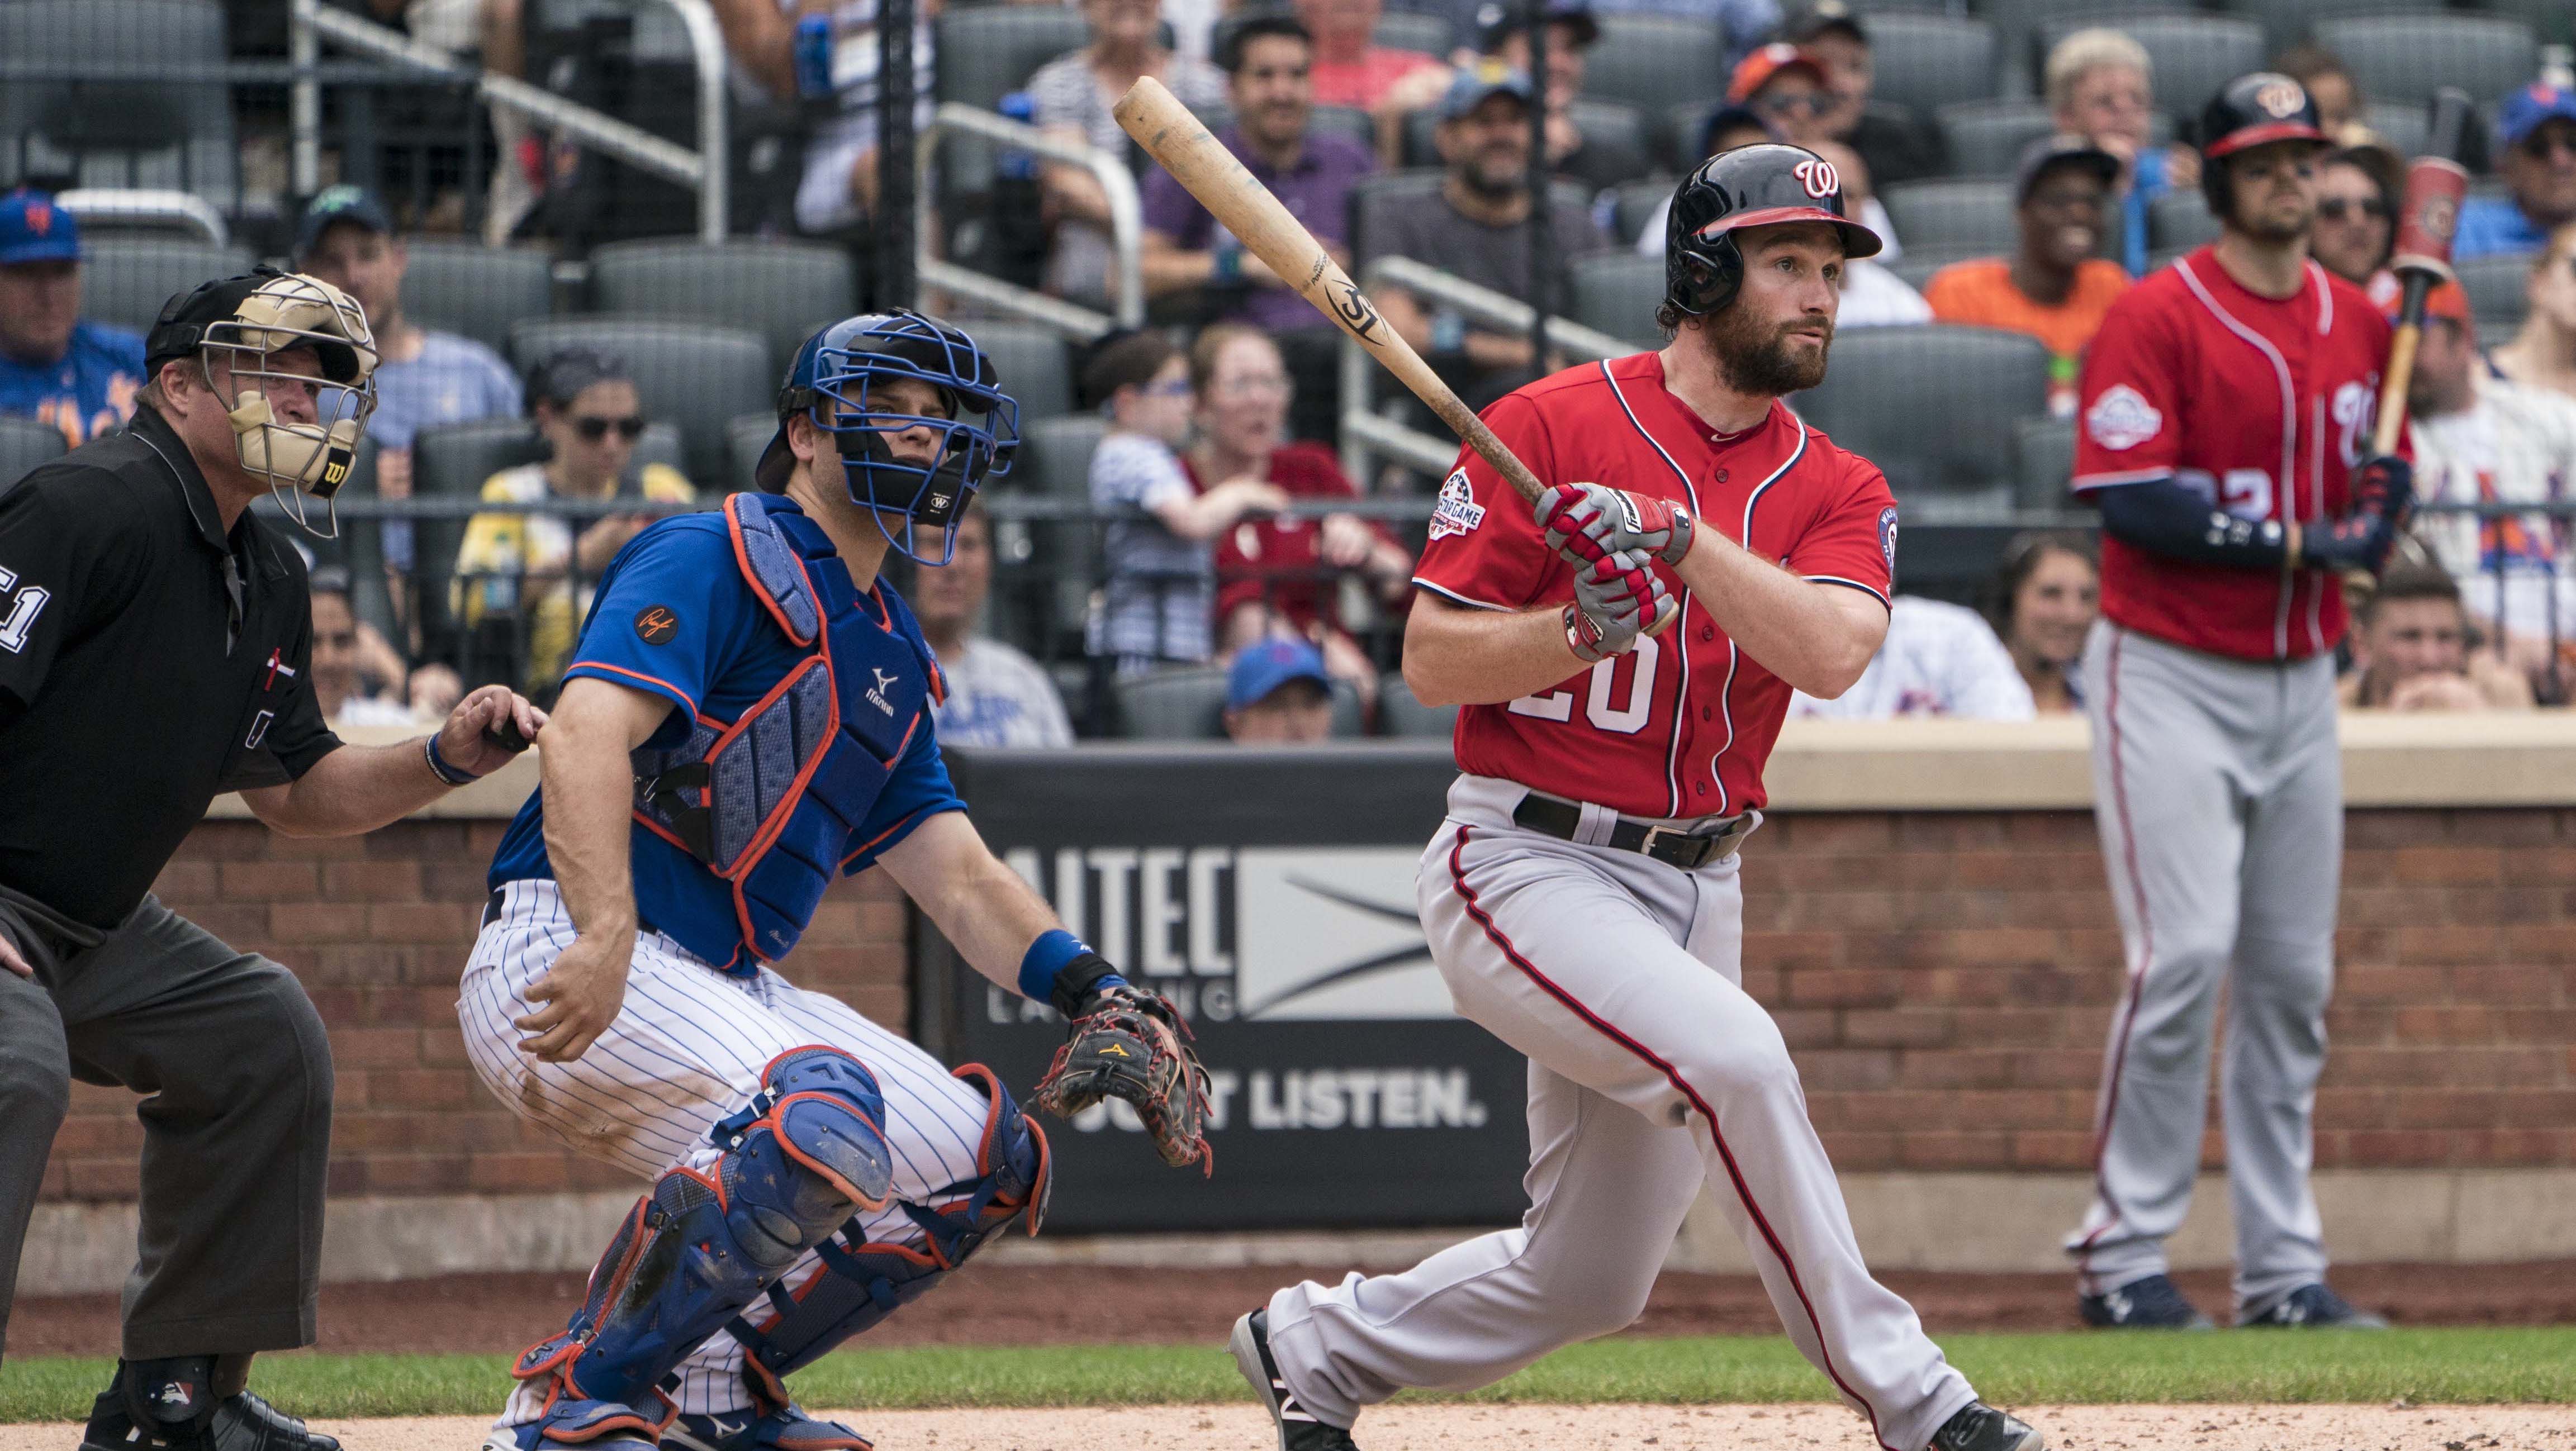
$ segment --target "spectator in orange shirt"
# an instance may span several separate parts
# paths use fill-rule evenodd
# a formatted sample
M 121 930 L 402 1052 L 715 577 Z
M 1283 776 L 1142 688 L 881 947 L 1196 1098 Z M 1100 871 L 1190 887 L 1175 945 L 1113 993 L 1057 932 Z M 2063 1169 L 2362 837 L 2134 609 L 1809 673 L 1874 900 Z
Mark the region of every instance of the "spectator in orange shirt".
M 1374 33 L 1383 13 L 1382 0 L 1295 0 L 1294 11 L 1314 39 L 1310 73 L 1314 105 L 1350 107 L 1368 111 L 1377 120 L 1382 151 L 1394 141 L 1403 115 L 1435 103 L 1447 89 L 1450 69 L 1434 55 L 1375 45 Z
M 2020 245 L 2013 257 L 1976 259 L 1952 265 L 1935 274 L 1923 291 L 1937 322 L 1987 327 L 2023 333 L 2041 340 L 2052 352 L 2050 407 L 2059 416 L 2072 415 L 2080 358 L 2110 307 L 2132 283 L 2120 264 L 2097 257 L 2121 163 L 2110 153 L 2077 138 L 2061 136 L 2036 141 L 2021 157 L 2016 187 Z

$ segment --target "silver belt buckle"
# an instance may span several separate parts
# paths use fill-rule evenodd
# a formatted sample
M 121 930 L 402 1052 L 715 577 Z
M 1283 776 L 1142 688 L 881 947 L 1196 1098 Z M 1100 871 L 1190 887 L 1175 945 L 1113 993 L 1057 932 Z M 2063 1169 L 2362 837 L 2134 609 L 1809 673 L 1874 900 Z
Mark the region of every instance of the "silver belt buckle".
M 1689 839 L 1691 834 L 1686 830 L 1667 826 L 1658 825 L 1648 827 L 1638 849 L 1640 854 L 1653 857 L 1660 837 L 1671 837 Z

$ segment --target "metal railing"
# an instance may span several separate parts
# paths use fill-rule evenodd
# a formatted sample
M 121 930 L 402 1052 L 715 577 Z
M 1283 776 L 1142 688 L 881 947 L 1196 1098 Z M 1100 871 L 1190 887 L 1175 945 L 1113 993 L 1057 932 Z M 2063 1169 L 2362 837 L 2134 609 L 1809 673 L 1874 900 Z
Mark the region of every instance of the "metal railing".
M 87 226 L 152 225 L 177 224 L 197 233 L 205 242 L 220 247 L 229 241 L 229 230 L 221 213 L 198 195 L 180 190 L 140 188 L 77 188 L 57 193 L 53 203 Z
M 1375 411 L 1369 405 L 1377 364 L 1355 339 L 1343 336 L 1339 422 L 1343 471 L 1356 482 L 1369 479 L 1371 458 L 1383 458 L 1435 477 L 1447 473 L 1457 456 L 1458 440 L 1421 431 Z M 1364 267 L 1359 283 L 1371 294 L 1387 284 L 1403 289 L 1429 306 L 1453 308 L 1470 322 L 1497 333 L 1529 335 L 1538 317 L 1532 304 L 1480 286 L 1412 259 L 1386 256 Z M 1639 350 L 1632 344 L 1562 317 L 1549 317 L 1545 330 L 1552 351 L 1582 361 L 1625 356 Z
M 698 150 L 693 150 L 522 80 L 475 69 L 451 54 L 317 0 L 290 0 L 290 53 L 297 75 L 290 92 L 292 187 L 306 197 L 321 189 L 321 83 L 315 70 L 323 40 L 393 66 L 470 82 L 484 104 L 510 110 L 625 163 L 696 191 L 701 240 L 720 241 L 726 235 L 728 218 L 727 58 L 715 17 L 705 0 L 658 0 L 677 12 L 697 69 Z
M 956 102 L 943 102 L 935 109 L 931 124 L 916 137 L 916 203 L 921 217 L 932 215 L 935 150 L 943 134 L 967 134 L 1088 171 L 1100 182 L 1108 202 L 1113 316 L 963 267 L 934 254 L 934 228 L 923 227 L 917 256 L 919 281 L 998 311 L 1056 329 L 1075 341 L 1090 342 L 1116 327 L 1140 327 L 1146 314 L 1141 266 L 1142 206 L 1134 177 L 1120 158 L 989 111 Z

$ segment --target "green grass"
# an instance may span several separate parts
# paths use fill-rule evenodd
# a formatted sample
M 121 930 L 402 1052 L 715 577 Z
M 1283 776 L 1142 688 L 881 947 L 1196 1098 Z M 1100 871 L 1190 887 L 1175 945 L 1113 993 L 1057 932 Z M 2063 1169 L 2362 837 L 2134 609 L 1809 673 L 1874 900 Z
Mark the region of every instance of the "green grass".
M 2576 1403 L 2576 1328 L 2273 1333 L 1964 1335 L 1945 1338 L 1945 1348 L 1988 1399 L 2005 1404 L 2164 1402 Z M 811 1406 L 900 1408 L 1200 1403 L 1248 1398 L 1229 1357 L 1207 1346 L 1061 1346 L 1057 1347 L 927 1347 L 834 1355 L 795 1378 L 799 1398 Z M 1461 1399 L 1548 1402 L 1800 1402 L 1826 1399 L 1825 1383 L 1780 1337 L 1615 1338 L 1569 1348 L 1499 1385 Z M 263 1393 L 300 1415 L 324 1417 L 489 1413 L 505 1389 L 503 1358 L 480 1356 L 340 1356 L 296 1353 L 262 1357 L 255 1382 Z M 102 1359 L 12 1359 L 0 1367 L 0 1422 L 80 1419 L 113 1367 Z

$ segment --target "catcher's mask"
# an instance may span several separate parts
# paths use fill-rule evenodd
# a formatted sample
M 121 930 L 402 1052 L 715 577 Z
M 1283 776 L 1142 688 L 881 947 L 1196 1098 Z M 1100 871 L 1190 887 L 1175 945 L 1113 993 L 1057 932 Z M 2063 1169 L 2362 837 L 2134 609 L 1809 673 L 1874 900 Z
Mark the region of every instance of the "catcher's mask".
M 787 421 L 802 412 L 817 430 L 834 435 L 850 499 L 870 512 L 894 550 L 919 563 L 941 567 L 953 556 L 956 526 L 967 502 L 985 480 L 1006 475 L 1019 442 L 1016 402 L 1000 390 L 995 365 L 964 331 L 917 312 L 899 308 L 829 324 L 802 344 L 784 380 L 778 401 L 779 429 L 760 459 L 754 478 L 764 490 L 782 492 L 796 463 L 787 441 Z M 946 418 L 896 410 L 885 399 L 884 384 L 896 379 L 914 379 L 936 387 L 949 409 Z M 900 462 L 888 445 L 889 437 L 923 426 L 937 434 L 937 448 L 927 462 Z M 924 530 L 937 530 L 935 546 L 925 538 Z
M 204 284 L 166 304 L 147 341 L 147 372 L 156 377 L 165 362 L 193 357 L 209 391 L 224 399 L 243 469 L 266 482 L 289 518 L 317 537 L 336 538 L 336 512 L 328 515 L 329 529 L 316 529 L 304 501 L 308 496 L 329 505 L 350 475 L 358 439 L 377 402 L 373 375 L 380 357 L 363 310 L 354 299 L 320 278 L 263 267 L 252 273 Z M 315 353 L 319 373 L 308 374 L 279 366 L 280 355 L 302 349 Z M 290 404 L 283 415 L 270 390 L 283 384 L 287 396 L 311 388 L 309 417 Z

